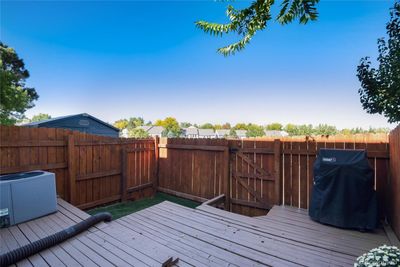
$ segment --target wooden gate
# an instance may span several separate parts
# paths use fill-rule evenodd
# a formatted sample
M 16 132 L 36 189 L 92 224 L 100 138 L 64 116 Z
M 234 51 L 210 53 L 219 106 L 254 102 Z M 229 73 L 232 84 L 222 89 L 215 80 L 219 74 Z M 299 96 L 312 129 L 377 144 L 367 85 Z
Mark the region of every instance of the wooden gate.
M 137 199 L 143 197 L 149 197 L 153 195 L 156 177 L 156 163 L 155 146 L 154 142 L 149 142 L 145 140 L 137 140 L 134 145 L 134 147 L 126 148 L 122 149 L 122 168 L 121 191 L 121 199 L 124 201 L 128 199 Z
M 235 212 L 253 216 L 263 214 L 275 204 L 280 204 L 281 200 L 280 158 L 281 156 L 280 140 L 275 140 L 274 142 L 252 141 L 248 140 L 242 141 L 229 141 L 230 152 L 230 210 Z

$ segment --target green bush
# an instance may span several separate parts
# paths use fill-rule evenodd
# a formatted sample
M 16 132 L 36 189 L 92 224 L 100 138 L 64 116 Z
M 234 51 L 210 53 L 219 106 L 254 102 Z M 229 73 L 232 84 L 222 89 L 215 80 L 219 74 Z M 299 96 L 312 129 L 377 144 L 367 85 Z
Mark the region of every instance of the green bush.
M 400 250 L 394 246 L 390 246 L 385 245 L 375 248 L 366 253 L 359 257 L 353 267 L 367 267 L 374 266 L 378 267 L 383 266 L 396 266 L 396 267 L 400 266 Z

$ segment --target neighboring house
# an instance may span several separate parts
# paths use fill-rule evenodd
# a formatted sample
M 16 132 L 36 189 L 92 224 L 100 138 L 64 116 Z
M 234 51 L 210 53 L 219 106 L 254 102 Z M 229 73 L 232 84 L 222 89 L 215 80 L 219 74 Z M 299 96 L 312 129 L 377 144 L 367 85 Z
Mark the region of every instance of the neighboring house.
M 143 129 L 145 131 L 152 137 L 157 137 L 155 136 L 161 137 L 162 135 L 163 130 L 164 132 L 164 127 L 160 126 L 140 126 L 139 128 Z
M 216 138 L 216 132 L 215 134 L 214 129 L 198 129 L 198 138 Z
M 41 121 L 21 125 L 25 127 L 38 128 L 60 128 L 73 130 L 82 132 L 90 134 L 113 137 L 119 138 L 119 129 L 105 122 L 86 113 L 71 115 L 67 116 L 59 117 Z
M 198 138 L 199 136 L 198 128 L 194 127 L 195 126 L 191 126 L 187 128 L 184 128 L 183 131 L 184 137 L 189 138 Z
M 285 137 L 289 135 L 288 133 L 284 131 L 274 130 L 265 130 L 264 133 L 265 131 L 265 136 L 268 137 Z
M 144 130 L 144 131 L 148 132 L 153 126 L 149 125 L 151 126 L 147 125 L 143 125 L 145 126 L 140 126 L 138 127 Z
M 125 128 L 121 130 L 120 133 L 120 137 L 127 138 L 129 137 L 129 130 L 126 128 Z
M 160 126 L 153 126 L 147 131 L 150 136 L 155 137 L 157 137 L 155 136 L 161 137 L 164 130 L 164 127 Z
M 230 136 L 230 129 L 218 129 L 220 130 L 216 130 L 216 134 L 217 138 L 225 138 Z
M 241 139 L 246 138 L 247 138 L 247 130 L 235 130 L 237 137 Z

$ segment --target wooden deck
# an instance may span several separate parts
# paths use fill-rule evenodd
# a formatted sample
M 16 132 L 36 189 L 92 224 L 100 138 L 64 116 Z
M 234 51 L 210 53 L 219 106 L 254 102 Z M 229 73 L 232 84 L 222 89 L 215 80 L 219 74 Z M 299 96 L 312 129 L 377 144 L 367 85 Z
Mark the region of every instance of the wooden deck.
M 375 233 L 362 233 L 325 226 L 311 221 L 304 210 L 276 206 L 265 216 L 252 218 L 224 211 L 205 205 L 200 206 L 196 209 L 190 209 L 167 201 L 157 205 L 121 218 L 110 223 L 101 223 L 76 237 L 18 263 L 18 266 L 160 266 L 171 257 L 179 259 L 177 266 L 258 266 L 262 265 L 279 266 L 352 266 L 356 257 L 374 247 L 384 244 L 391 244 L 390 239 L 381 228 Z M 89 215 L 64 201 L 59 199 L 59 209 L 57 213 L 5 229 L 0 229 L 0 254 L 51 234 L 87 218 Z

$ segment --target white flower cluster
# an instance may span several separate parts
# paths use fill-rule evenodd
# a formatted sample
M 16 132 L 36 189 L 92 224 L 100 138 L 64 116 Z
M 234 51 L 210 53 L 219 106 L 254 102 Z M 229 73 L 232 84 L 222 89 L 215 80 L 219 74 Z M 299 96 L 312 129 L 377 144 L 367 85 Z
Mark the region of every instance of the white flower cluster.
M 391 266 L 400 267 L 400 249 L 394 246 L 384 245 L 373 249 L 359 257 L 357 259 L 356 263 L 354 263 L 354 267 L 382 267 L 380 266 L 386 267 Z

